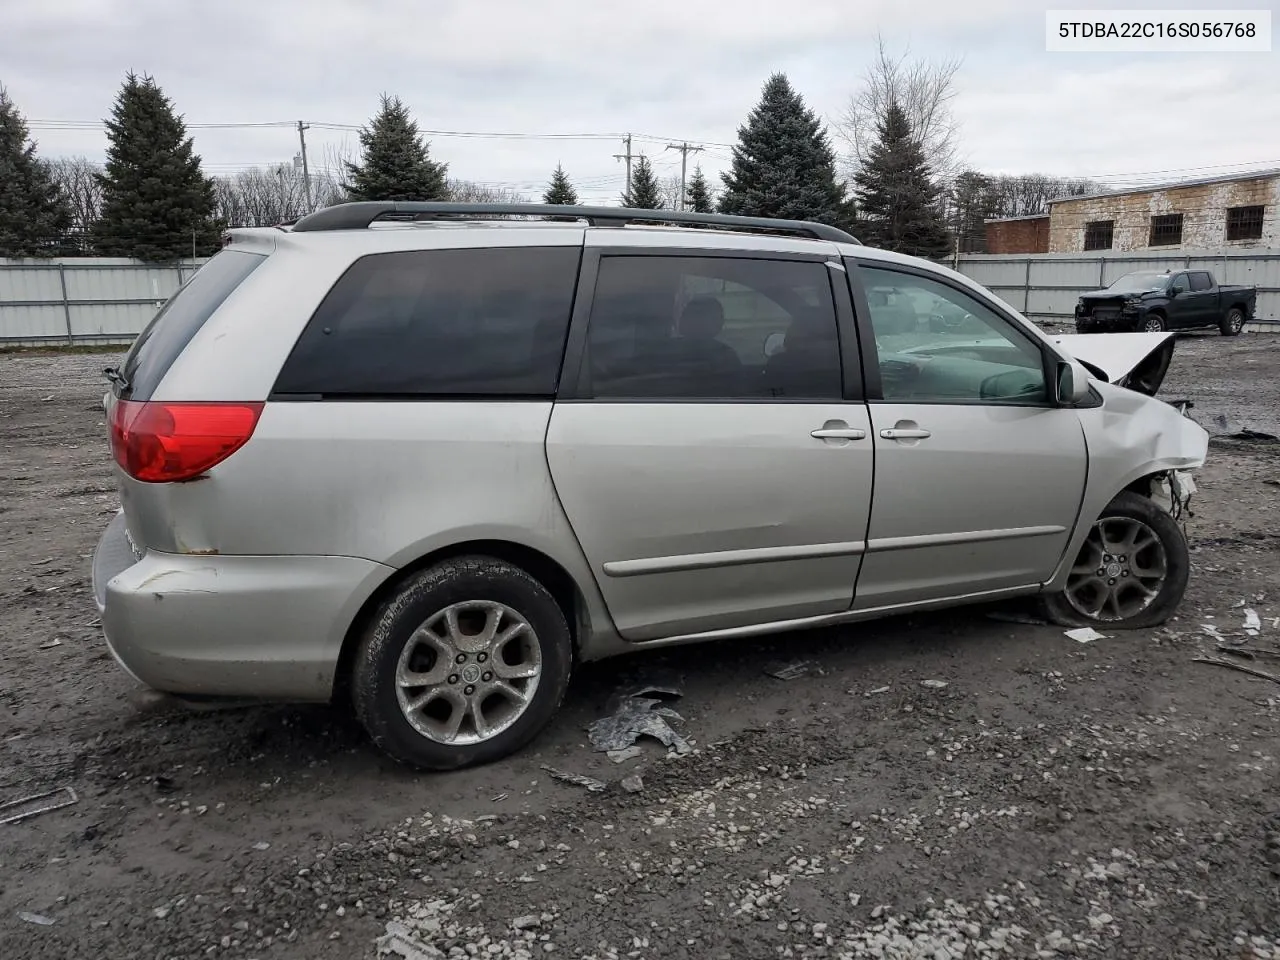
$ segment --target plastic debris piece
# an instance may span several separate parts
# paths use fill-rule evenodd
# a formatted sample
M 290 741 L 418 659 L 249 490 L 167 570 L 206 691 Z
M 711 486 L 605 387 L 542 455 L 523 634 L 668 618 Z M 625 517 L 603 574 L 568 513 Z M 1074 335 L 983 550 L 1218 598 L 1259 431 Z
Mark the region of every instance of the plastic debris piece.
M 644 788 L 643 779 L 639 774 L 634 774 L 627 777 L 623 778 L 620 784 L 623 790 L 632 794 L 641 792 Z
M 381 958 L 391 956 L 412 960 L 441 960 L 447 955 L 437 948 L 418 939 L 404 924 L 389 920 L 386 925 L 386 933 L 376 940 L 376 955 Z
M 254 850 L 263 851 L 270 849 L 271 845 L 269 842 L 263 841 L 259 841 L 252 845 Z
M 930 689 L 944 689 L 950 684 L 946 681 L 934 679 L 928 679 L 921 681 L 921 686 Z
M 1046 625 L 1047 621 L 1028 615 L 1008 612 L 994 611 L 987 614 L 987 619 L 1000 622 L 1030 625 Z
M 552 778 L 584 788 L 591 792 L 603 792 L 607 786 L 605 782 L 583 775 L 562 771 L 547 765 L 542 765 L 541 769 L 547 772 Z
M 0 805 L 0 824 L 16 823 L 29 818 L 69 806 L 78 802 L 78 798 L 73 788 L 68 786 L 20 798 Z
M 607 755 L 610 760 L 615 763 L 622 763 L 641 756 L 643 752 L 642 748 L 637 745 L 633 745 L 622 750 L 614 750 L 608 751 Z
M 865 692 L 864 696 L 868 697 L 888 692 L 891 689 L 890 686 L 885 686 Z
M 26 922 L 44 926 L 50 926 L 55 924 L 56 920 L 43 915 L 26 911 L 20 911 L 17 917 Z
M 61 645 L 63 640 L 56 638 L 40 645 L 40 649 L 45 650 L 54 648 Z
M 816 662 L 812 660 L 794 661 L 787 665 L 775 667 L 766 670 L 767 675 L 783 681 L 789 681 L 804 676 L 816 667 Z
M 1065 636 L 1079 643 L 1087 643 L 1102 639 L 1108 639 L 1109 637 L 1090 627 L 1084 627 L 1065 631 Z
M 661 700 L 645 697 L 632 697 L 622 701 L 613 714 L 594 721 L 588 728 L 588 736 L 595 748 L 603 752 L 623 750 L 632 745 L 642 736 L 649 736 L 659 740 L 665 747 L 679 749 L 685 739 L 668 724 L 667 719 L 683 720 L 680 714 L 668 707 L 661 706 Z
M 1256 611 L 1250 608 L 1244 608 L 1244 627 L 1245 631 L 1255 635 L 1261 630 L 1262 626 L 1260 618 Z

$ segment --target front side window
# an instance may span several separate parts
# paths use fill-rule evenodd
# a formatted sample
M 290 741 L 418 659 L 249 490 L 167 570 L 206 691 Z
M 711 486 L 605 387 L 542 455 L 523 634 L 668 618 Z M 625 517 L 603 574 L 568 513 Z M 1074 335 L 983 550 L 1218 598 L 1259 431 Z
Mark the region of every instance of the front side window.
M 553 397 L 556 390 L 580 259 L 579 247 L 528 247 L 414 251 L 370 255 L 359 260 L 339 279 L 312 317 L 280 374 L 274 390 L 277 395 L 317 395 L 327 397 Z
M 1190 282 L 1187 274 L 1183 273 L 1175 276 L 1172 281 L 1171 286 L 1171 290 L 1176 293 L 1186 293 L 1191 289 Z
M 1041 349 L 993 309 L 970 294 L 933 279 L 886 269 L 862 266 L 858 269 L 867 291 L 884 398 L 887 402 L 1040 404 L 1049 401 Z
M 602 259 L 590 318 L 586 360 L 588 395 L 600 399 L 657 399 L 800 400 L 839 399 L 843 391 L 835 309 L 828 269 L 820 262 L 717 257 L 607 256 Z

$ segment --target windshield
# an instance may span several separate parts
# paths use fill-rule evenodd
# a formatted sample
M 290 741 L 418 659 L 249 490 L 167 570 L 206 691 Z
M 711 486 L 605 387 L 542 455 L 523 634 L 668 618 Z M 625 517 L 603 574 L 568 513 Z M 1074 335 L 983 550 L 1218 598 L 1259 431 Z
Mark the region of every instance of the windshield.
M 1141 292 L 1161 289 L 1168 283 L 1169 275 L 1165 273 L 1153 272 L 1134 272 L 1121 277 L 1114 281 L 1107 289 L 1117 291 Z

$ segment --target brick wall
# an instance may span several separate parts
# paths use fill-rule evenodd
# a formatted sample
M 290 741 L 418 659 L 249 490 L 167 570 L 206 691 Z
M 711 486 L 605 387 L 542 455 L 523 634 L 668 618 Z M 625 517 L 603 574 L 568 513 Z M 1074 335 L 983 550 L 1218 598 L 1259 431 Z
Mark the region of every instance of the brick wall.
M 1050 235 L 1050 216 L 1028 217 L 1015 219 L 990 221 L 985 224 L 986 252 L 990 254 L 1015 254 L 1044 253 L 1049 251 Z
M 1273 176 L 1120 195 L 1066 200 L 1054 203 L 1051 209 L 1048 251 L 1056 253 L 1084 252 L 1085 224 L 1092 221 L 1114 220 L 1112 250 L 1123 251 L 1149 249 L 1151 216 L 1170 213 L 1183 213 L 1182 244 L 1154 247 L 1158 250 L 1199 249 L 1246 249 L 1280 247 L 1280 177 Z M 1229 207 L 1264 205 L 1263 235 L 1261 239 L 1226 242 L 1226 212 Z

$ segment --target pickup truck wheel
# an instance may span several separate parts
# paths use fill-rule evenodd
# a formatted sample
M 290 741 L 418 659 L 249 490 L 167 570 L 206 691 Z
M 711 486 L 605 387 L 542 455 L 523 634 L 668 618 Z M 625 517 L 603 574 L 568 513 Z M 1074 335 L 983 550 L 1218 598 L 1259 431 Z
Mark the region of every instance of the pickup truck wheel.
M 1158 333 L 1166 331 L 1166 322 L 1163 316 L 1159 314 L 1153 313 L 1147 315 L 1143 320 L 1140 328 L 1142 332 L 1153 333 Z
M 1243 311 L 1238 308 L 1232 308 L 1226 312 L 1219 325 L 1220 331 L 1223 336 L 1236 336 L 1242 331 L 1245 321 L 1245 316 Z
M 572 667 L 572 641 L 564 613 L 546 588 L 524 570 L 495 558 L 475 556 L 451 559 L 411 576 L 375 611 L 357 652 L 351 683 L 355 711 L 377 746 L 397 760 L 422 770 L 449 770 L 498 760 L 524 747 L 545 727 L 563 700 Z
M 1042 598 L 1044 612 L 1051 621 L 1062 625 L 1131 629 L 1158 626 L 1170 618 L 1184 595 L 1189 575 L 1189 552 L 1182 530 L 1170 515 L 1146 497 L 1126 490 L 1113 499 L 1094 523 L 1073 564 L 1065 591 Z

